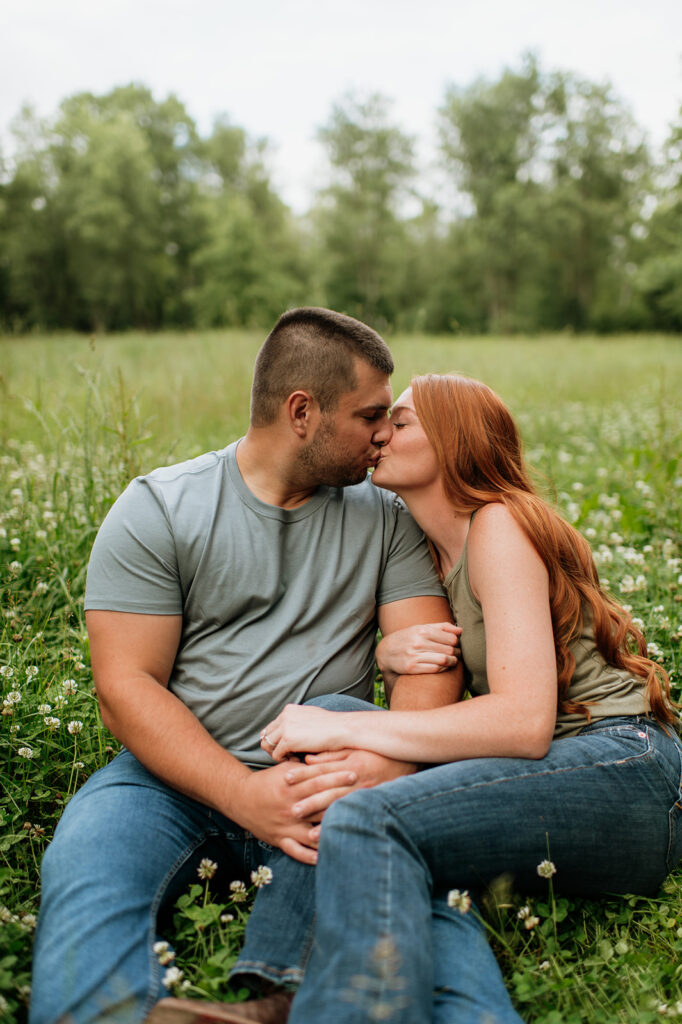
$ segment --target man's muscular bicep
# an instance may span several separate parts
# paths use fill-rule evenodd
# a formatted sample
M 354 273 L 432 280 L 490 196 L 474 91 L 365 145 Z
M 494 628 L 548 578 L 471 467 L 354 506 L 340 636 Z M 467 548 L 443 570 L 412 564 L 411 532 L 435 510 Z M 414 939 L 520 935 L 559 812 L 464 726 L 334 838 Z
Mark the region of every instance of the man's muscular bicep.
M 115 611 L 91 610 L 86 612 L 86 620 L 90 641 L 91 660 L 95 684 L 101 700 L 115 698 L 116 689 L 132 678 L 142 676 L 150 677 L 161 685 L 167 687 L 180 641 L 182 622 L 182 615 L 148 615 Z

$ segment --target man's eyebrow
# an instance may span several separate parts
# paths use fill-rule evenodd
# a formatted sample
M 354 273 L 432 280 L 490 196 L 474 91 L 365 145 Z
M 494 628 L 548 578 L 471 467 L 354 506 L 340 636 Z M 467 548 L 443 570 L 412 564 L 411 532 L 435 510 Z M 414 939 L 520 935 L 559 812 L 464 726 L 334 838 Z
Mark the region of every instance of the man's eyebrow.
M 359 411 L 361 414 L 370 411 L 387 411 L 390 407 L 390 403 L 377 403 L 375 404 L 369 404 L 361 408 Z

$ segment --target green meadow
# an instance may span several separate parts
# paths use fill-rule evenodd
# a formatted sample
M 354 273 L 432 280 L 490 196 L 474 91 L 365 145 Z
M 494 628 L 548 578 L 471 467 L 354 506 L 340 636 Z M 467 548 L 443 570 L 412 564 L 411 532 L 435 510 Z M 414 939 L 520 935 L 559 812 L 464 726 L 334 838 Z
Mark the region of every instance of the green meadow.
M 86 778 L 115 755 L 119 744 L 103 729 L 93 688 L 82 602 L 88 555 L 96 530 L 112 501 L 135 474 L 228 444 L 246 429 L 252 365 L 264 333 L 234 330 L 176 334 L 0 338 L 0 765 L 0 1021 L 24 1022 L 29 994 L 31 950 L 39 899 L 39 863 L 65 804 Z M 396 396 L 414 373 L 455 370 L 483 379 L 502 395 L 518 419 L 540 488 L 590 540 L 604 587 L 630 609 L 646 636 L 651 657 L 666 665 L 677 700 L 682 699 L 680 652 L 682 620 L 682 343 L 675 337 L 651 336 L 596 338 L 566 334 L 532 338 L 398 335 L 388 338 L 398 366 L 392 382 Z M 605 898 L 598 902 L 562 897 L 560 870 L 542 898 L 527 899 L 502 878 L 490 892 L 484 913 L 515 1004 L 524 1020 L 538 1024 L 630 1024 L 682 1018 L 682 865 L 655 898 Z M 229 899 L 211 891 L 211 880 L 201 876 L 179 904 L 169 939 L 176 951 L 168 991 L 213 999 L 236 999 L 223 981 L 241 938 L 251 896 L 236 888 Z

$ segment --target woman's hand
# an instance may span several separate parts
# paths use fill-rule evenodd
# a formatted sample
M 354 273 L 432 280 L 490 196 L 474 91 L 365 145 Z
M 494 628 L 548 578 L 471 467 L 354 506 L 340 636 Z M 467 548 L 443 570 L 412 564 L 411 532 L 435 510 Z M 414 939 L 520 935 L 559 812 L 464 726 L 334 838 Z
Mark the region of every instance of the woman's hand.
M 461 628 L 447 622 L 416 625 L 398 630 L 383 637 L 376 649 L 376 661 L 383 675 L 392 681 L 399 675 L 412 674 L 437 673 L 453 667 L 457 664 L 460 654 L 459 639 Z
M 290 704 L 260 733 L 261 747 L 277 761 L 285 760 L 290 754 L 309 753 L 341 749 L 352 745 L 347 724 L 353 713 L 334 712 L 311 706 Z

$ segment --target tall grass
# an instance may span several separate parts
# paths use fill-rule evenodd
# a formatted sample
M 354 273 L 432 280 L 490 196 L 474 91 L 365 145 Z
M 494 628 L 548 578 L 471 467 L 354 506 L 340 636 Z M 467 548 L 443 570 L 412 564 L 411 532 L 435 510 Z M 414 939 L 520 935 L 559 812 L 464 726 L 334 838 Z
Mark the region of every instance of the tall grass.
M 97 527 L 111 502 L 134 474 L 228 443 L 246 429 L 251 369 L 261 336 L 252 332 L 214 332 L 182 335 L 0 339 L 0 687 L 1 691 L 0 756 L 4 783 L 0 801 L 0 1020 L 25 1020 L 32 937 L 38 902 L 39 862 L 65 804 L 84 779 L 119 749 L 102 725 L 93 689 L 81 602 L 88 555 Z M 644 628 L 652 655 L 667 664 L 677 696 L 682 696 L 679 652 L 682 635 L 682 346 L 677 339 L 658 337 L 599 340 L 559 336 L 545 339 L 404 337 L 390 339 L 398 367 L 393 384 L 396 394 L 416 371 L 457 369 L 488 381 L 509 402 L 520 423 L 531 463 L 562 510 L 590 539 L 602 576 L 618 599 L 629 604 Z M 525 1020 L 544 1023 L 651 1021 L 682 1016 L 682 871 L 676 871 L 657 899 L 565 900 L 558 875 L 555 889 L 518 916 L 527 901 L 501 884 L 490 893 L 486 913 L 512 994 Z M 243 929 L 243 906 L 215 903 L 208 883 L 196 886 L 179 907 L 173 940 L 189 991 L 217 998 L 232 997 L 223 980 Z

